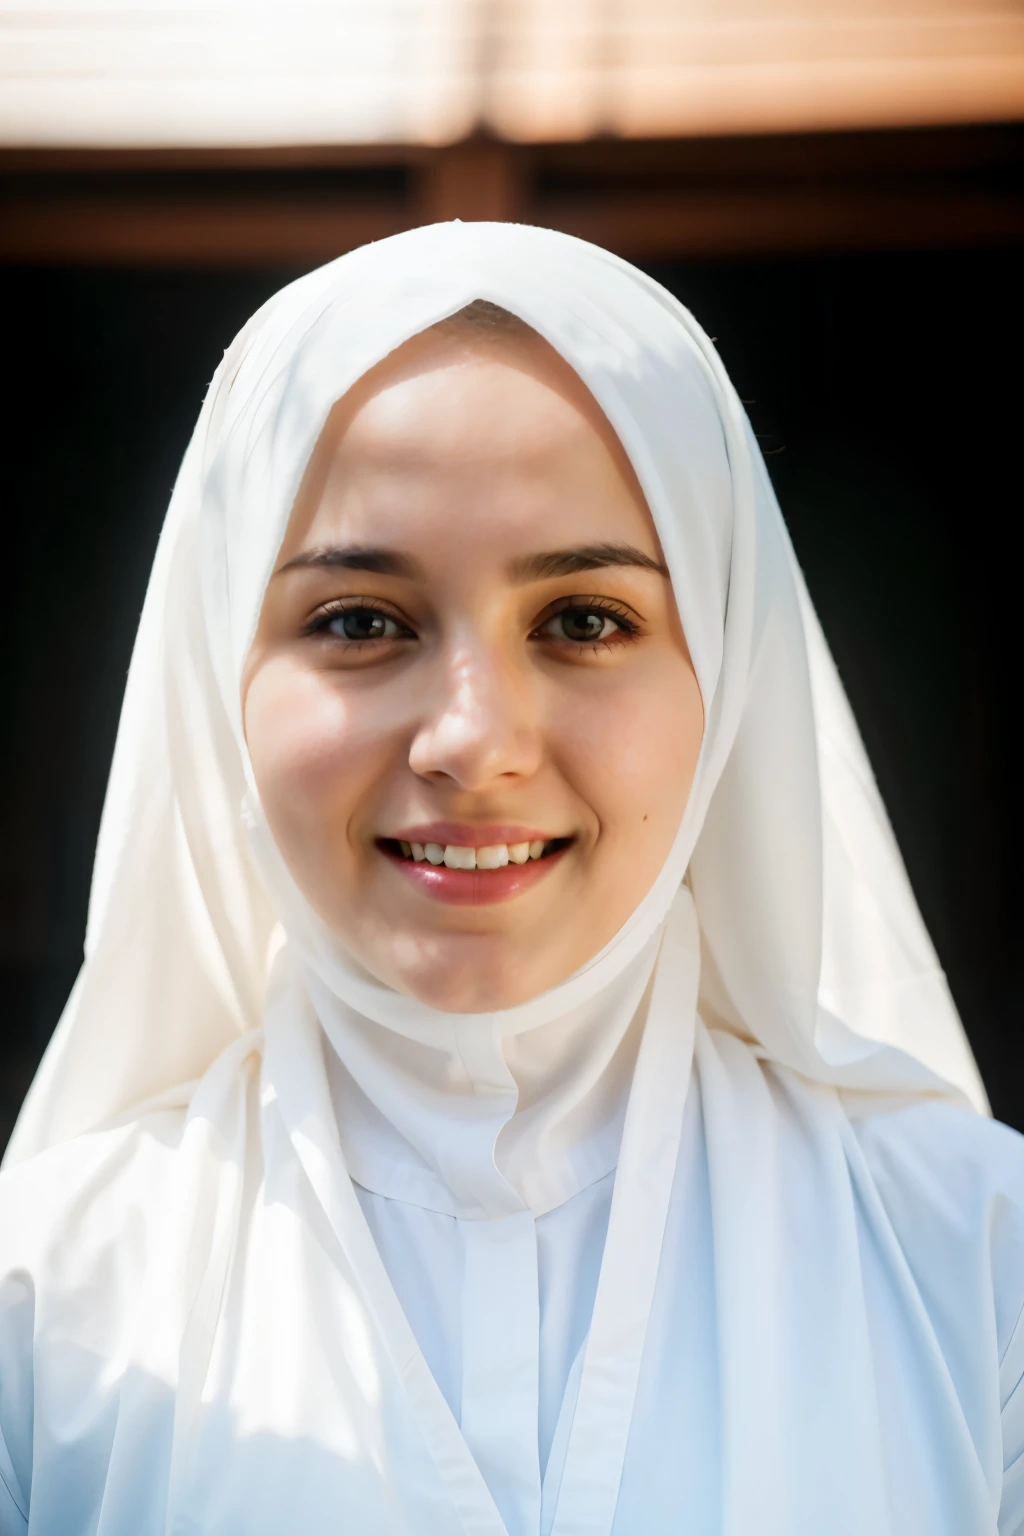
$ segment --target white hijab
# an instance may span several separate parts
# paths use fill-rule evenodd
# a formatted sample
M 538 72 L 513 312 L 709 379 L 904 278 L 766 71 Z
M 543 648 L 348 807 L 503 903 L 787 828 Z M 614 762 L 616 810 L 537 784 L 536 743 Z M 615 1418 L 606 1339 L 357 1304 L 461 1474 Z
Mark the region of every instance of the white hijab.
M 479 1020 L 442 1015 L 372 979 L 317 922 L 292 884 L 265 832 L 242 734 L 238 683 L 264 591 L 308 457 L 334 402 L 370 367 L 412 335 L 481 297 L 527 320 L 574 368 L 602 406 L 636 468 L 661 540 L 705 704 L 706 733 L 690 802 L 668 861 L 646 898 L 606 948 L 561 986 L 487 1022 L 506 1038 L 566 1018 L 601 999 L 654 944 L 687 871 L 702 942 L 699 1014 L 808 1078 L 874 1094 L 950 1094 L 985 1109 L 984 1090 L 910 888 L 845 696 L 809 600 L 760 454 L 740 402 L 710 342 L 688 312 L 654 281 L 604 251 L 553 232 L 521 226 L 452 223 L 420 229 L 354 252 L 290 285 L 265 305 L 230 346 L 215 376 L 179 476 L 156 556 L 130 672 L 98 846 L 83 969 L 24 1108 L 7 1156 L 12 1162 L 159 1098 L 181 1098 L 234 1038 L 261 1025 L 271 957 L 284 931 L 302 956 L 321 1013 L 361 1017 L 423 1041 L 480 1036 Z
M 139 1394 L 165 1381 L 175 1394 L 168 1493 L 154 1529 L 203 1528 L 207 1478 L 263 1529 L 236 1439 L 218 1440 L 216 1407 L 230 1393 L 292 1446 L 305 1434 L 334 1446 L 328 1491 L 303 1489 L 323 1521 L 341 1498 L 359 1529 L 494 1535 L 523 1527 L 563 1536 L 606 1536 L 613 1526 L 691 1086 L 698 1080 L 711 1207 L 725 1533 L 810 1531 L 806 1510 L 828 1508 L 829 1529 L 894 1530 L 887 1466 L 892 1406 L 874 1374 L 873 1312 L 859 1250 L 858 1181 L 840 1097 L 892 1103 L 932 1094 L 986 1106 L 978 1075 L 923 924 L 747 420 L 709 340 L 674 298 L 630 266 L 580 241 L 525 226 L 448 224 L 415 231 L 351 254 L 283 290 L 256 315 L 224 356 L 187 452 L 161 538 L 133 659 L 100 836 L 83 971 L 27 1101 L 7 1157 L 13 1161 L 156 1104 L 187 1106 L 172 1198 L 146 1271 L 145 1299 L 104 1295 L 112 1332 L 103 1357 L 129 1362 L 108 1478 L 111 1529 L 137 1529 L 136 1470 L 135 1428 L 158 1422 Z M 706 729 L 691 798 L 666 865 L 635 913 L 600 954 L 554 990 L 504 1013 L 448 1016 L 390 990 L 366 973 L 311 913 L 268 837 L 242 738 L 239 680 L 258 612 L 304 468 L 332 405 L 366 370 L 407 338 L 479 297 L 504 305 L 550 340 L 600 402 L 636 468 L 661 540 L 704 700 Z M 500 1424 L 456 1425 L 386 1275 L 349 1177 L 379 1192 L 401 1176 L 404 1198 L 451 1213 L 529 1221 L 614 1166 L 614 1196 L 587 1340 L 552 1488 L 512 1497 L 527 1464 Z M 973 1455 L 935 1343 L 911 1297 L 903 1314 L 907 1369 L 942 1423 L 932 1437 L 953 1482 Z M 235 1259 L 258 1243 L 260 1282 L 243 1294 L 245 1328 L 221 1313 Z M 950 1529 L 977 1528 L 986 1493 L 972 1470 L 971 1494 L 948 1515 Z M 776 1063 L 802 1107 L 793 1123 L 756 1058 Z M 243 1171 L 260 1161 L 276 1198 L 252 1202 Z M 319 1028 L 331 1040 L 345 1082 L 332 1102 Z M 895 1252 L 890 1279 L 895 1297 L 908 1290 L 906 1261 Z M 246 1088 L 253 1058 L 261 1058 L 257 1106 Z M 328 1408 L 308 1385 L 328 1370 Z M 48 1426 L 38 1422 L 34 1454 L 46 1459 Z M 826 1382 L 829 1412 L 811 1414 Z

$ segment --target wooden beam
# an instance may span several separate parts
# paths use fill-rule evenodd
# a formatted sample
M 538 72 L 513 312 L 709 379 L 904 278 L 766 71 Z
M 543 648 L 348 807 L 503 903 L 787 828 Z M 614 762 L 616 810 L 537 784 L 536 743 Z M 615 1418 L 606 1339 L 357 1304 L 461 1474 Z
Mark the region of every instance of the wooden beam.
M 969 131 L 626 143 L 614 141 L 522 148 L 481 137 L 445 149 L 352 153 L 286 151 L 236 163 L 190 153 L 173 162 L 120 152 L 75 158 L 0 154 L 0 261 L 106 265 L 311 266 L 358 245 L 424 222 L 448 218 L 518 220 L 559 228 L 637 259 L 1024 243 L 1024 131 L 1015 127 Z
M 854 187 L 816 190 L 781 188 L 693 191 L 678 194 L 620 193 L 540 202 L 528 210 L 529 221 L 554 227 L 635 260 L 925 248 L 985 246 L 1024 243 L 1024 201 L 969 191 L 943 195 L 930 189 Z
M 778 253 L 1024 244 L 1024 207 L 999 197 L 852 193 L 767 192 L 610 196 L 526 205 L 524 220 L 572 234 L 632 259 L 747 256 Z M 8 204 L 0 231 L 0 262 L 23 264 L 230 267 L 312 266 L 418 222 L 381 209 L 279 199 L 223 201 L 216 203 L 77 198 Z
M 408 209 L 324 198 L 225 196 L 214 200 L 145 194 L 134 196 L 90 195 L 84 191 L 68 195 L 7 197 L 0 226 L 0 260 L 10 263 L 75 265 L 233 267 L 313 266 L 358 246 L 394 234 L 409 226 Z

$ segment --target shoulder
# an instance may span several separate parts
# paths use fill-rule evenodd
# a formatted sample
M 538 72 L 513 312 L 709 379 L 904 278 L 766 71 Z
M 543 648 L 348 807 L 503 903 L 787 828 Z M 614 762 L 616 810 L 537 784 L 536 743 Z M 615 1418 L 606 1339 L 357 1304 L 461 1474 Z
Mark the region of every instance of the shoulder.
M 218 1056 L 198 1083 L 183 1086 L 172 1104 L 143 1106 L 136 1115 L 114 1126 L 79 1135 L 0 1172 L 0 1277 L 14 1269 L 51 1265 L 63 1269 L 73 1260 L 94 1258 L 111 1241 L 124 1253 L 146 1246 L 145 1238 L 158 1235 L 165 1225 L 168 1199 L 189 1160 L 189 1147 L 202 1163 L 203 1149 L 221 1135 L 223 1121 L 246 1120 L 259 1102 L 260 1036 L 256 1032 L 240 1038 Z
M 80 1136 L 0 1173 L 0 1532 L 24 1529 L 32 1480 L 33 1444 L 55 1383 L 62 1403 L 66 1395 L 90 1414 L 90 1383 L 100 1378 L 106 1361 L 114 1358 L 125 1311 L 133 1308 L 166 1208 L 175 1157 L 184 1122 L 184 1113 L 164 1112 L 122 1127 Z
M 890 1111 L 851 1117 L 851 1124 L 880 1199 L 910 1261 L 943 1266 L 951 1285 L 966 1293 L 982 1280 L 993 1298 L 999 1353 L 1006 1351 L 1024 1307 L 1024 1136 L 1004 1125 L 948 1102 L 929 1101 Z
M 185 1121 L 184 1110 L 161 1112 L 120 1127 L 82 1135 L 0 1172 L 0 1278 L 13 1272 L 32 1273 L 73 1249 L 80 1259 L 102 1247 L 104 1236 L 130 1240 L 146 1211 L 158 1212 L 161 1189 L 167 1185 Z
M 859 1142 L 877 1177 L 894 1188 L 910 1181 L 921 1196 L 952 1213 L 980 1199 L 1024 1206 L 1024 1137 L 1006 1125 L 948 1101 L 925 1100 L 891 1110 L 859 1115 L 852 1109 L 849 1116 Z

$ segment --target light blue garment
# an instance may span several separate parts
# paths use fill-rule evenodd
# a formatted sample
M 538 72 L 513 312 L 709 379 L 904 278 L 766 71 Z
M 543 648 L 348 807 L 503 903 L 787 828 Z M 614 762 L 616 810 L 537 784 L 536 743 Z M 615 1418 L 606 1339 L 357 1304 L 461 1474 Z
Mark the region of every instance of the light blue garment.
M 807 1536 L 1015 1536 L 1024 1528 L 1024 1138 L 970 1111 L 937 1101 L 851 1119 L 834 1092 L 764 1063 L 732 1037 L 700 1030 L 666 1234 L 612 1531 L 614 1536 L 719 1536 L 744 1529 Z M 181 1117 L 168 1114 L 136 1126 L 90 1135 L 46 1153 L 0 1177 L 0 1534 L 51 1536 L 164 1536 L 175 1421 L 175 1389 L 124 1369 L 112 1342 L 125 1336 L 125 1317 L 144 1302 L 167 1213 L 182 1197 Z M 438 1503 L 431 1532 L 463 1529 L 446 1512 L 408 1422 L 388 1421 L 376 1464 L 352 1461 L 322 1416 L 349 1412 L 315 1354 L 316 1333 L 348 1326 L 343 1308 L 320 1307 L 321 1272 L 340 1265 L 272 1101 L 259 1114 L 252 1099 L 246 1173 L 238 1192 L 240 1244 L 217 1318 L 187 1519 L 175 1532 L 425 1533 L 389 1492 L 388 1444 L 403 1446 L 402 1481 Z M 508 1467 L 495 1466 L 493 1493 L 515 1535 L 549 1529 L 579 1372 L 573 1366 L 588 1323 L 614 1179 L 608 1175 L 503 1239 L 512 1293 L 474 1249 L 499 1223 L 463 1220 L 361 1191 L 360 1202 L 413 1330 L 456 1420 L 500 1408 L 515 1432 L 534 1434 L 544 1480 L 540 1523 L 520 1523 Z M 723 1195 L 715 1174 L 724 1136 L 733 1158 L 753 1135 L 763 1155 L 750 1165 L 750 1198 L 768 1204 L 777 1243 L 724 1254 L 715 1239 Z M 282 1356 L 269 1374 L 274 1391 L 310 1400 L 291 1438 L 247 1428 L 243 1338 L 248 1329 L 282 1332 Z M 306 1278 L 309 1294 L 275 1291 L 273 1223 L 300 1211 L 309 1242 L 293 1278 Z M 291 1310 L 309 1310 L 314 1352 L 289 1362 Z M 742 1310 L 770 1339 L 722 1333 L 719 1310 L 725 1286 L 733 1319 Z M 516 1423 L 531 1362 L 539 1385 L 531 1424 Z M 734 1094 L 755 1107 L 744 1124 L 723 1117 Z M 361 1382 L 368 1417 L 378 1396 L 370 1378 Z

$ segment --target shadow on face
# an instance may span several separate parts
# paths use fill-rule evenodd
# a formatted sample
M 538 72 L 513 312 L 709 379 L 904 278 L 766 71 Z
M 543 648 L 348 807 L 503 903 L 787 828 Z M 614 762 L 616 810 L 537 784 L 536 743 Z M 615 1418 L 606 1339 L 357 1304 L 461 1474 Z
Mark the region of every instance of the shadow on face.
M 244 719 L 250 757 L 268 824 L 298 887 L 343 943 L 377 978 L 438 1008 L 485 1012 L 517 1004 L 561 982 L 608 943 L 654 882 L 680 824 L 702 740 L 703 707 L 654 527 L 632 466 L 593 397 L 556 351 L 520 322 L 476 324 L 470 319 L 444 322 L 398 348 L 337 403 L 313 453 L 267 593 L 243 681 Z

